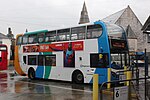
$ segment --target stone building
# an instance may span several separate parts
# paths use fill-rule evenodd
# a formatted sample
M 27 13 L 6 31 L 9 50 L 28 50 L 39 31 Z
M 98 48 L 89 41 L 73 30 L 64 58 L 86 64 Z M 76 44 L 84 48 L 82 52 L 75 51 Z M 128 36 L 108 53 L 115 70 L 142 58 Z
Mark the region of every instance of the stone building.
M 142 26 L 141 22 L 139 20 L 135 14 L 130 7 L 129 5 L 128 7 L 111 15 L 101 20 L 109 23 L 111 23 L 116 24 L 123 27 L 126 30 L 128 38 L 129 47 L 130 51 L 143 51 L 145 47 L 145 42 L 146 38 L 145 34 L 144 36 L 141 30 Z
M 150 15 L 144 24 L 142 28 L 143 33 L 148 34 L 150 34 Z M 149 37 L 149 36 L 150 35 L 146 36 Z
M 145 43 L 147 51 L 147 55 L 150 57 L 150 15 L 144 24 L 142 28 L 143 34 L 146 35 L 146 39 Z M 150 62 L 150 58 L 149 59 L 149 64 Z

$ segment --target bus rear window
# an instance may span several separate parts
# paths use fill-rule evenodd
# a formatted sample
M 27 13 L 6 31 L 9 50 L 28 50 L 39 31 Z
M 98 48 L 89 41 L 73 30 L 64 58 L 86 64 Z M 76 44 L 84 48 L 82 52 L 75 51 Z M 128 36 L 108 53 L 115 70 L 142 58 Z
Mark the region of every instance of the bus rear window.
M 90 25 L 88 26 L 87 27 L 87 39 L 96 38 L 100 36 L 101 36 L 102 32 L 102 27 L 99 25 Z

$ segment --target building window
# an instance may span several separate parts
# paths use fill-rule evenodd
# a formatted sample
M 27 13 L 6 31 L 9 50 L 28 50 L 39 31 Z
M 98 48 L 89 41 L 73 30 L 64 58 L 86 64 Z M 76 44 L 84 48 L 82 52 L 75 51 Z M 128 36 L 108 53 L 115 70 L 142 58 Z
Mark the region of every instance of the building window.
M 147 34 L 147 42 L 150 43 L 150 34 Z

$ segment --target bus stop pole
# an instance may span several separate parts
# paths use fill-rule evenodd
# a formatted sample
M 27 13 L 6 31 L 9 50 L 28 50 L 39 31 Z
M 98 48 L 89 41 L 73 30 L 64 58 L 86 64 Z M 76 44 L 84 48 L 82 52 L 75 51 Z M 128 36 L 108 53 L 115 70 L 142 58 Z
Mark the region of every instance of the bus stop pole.
M 111 80 L 111 68 L 108 68 L 108 82 L 112 81 Z M 107 89 L 110 89 L 111 85 L 111 83 L 108 83 L 107 85 Z
M 131 80 L 132 76 L 132 72 L 131 71 L 127 71 L 127 80 Z M 130 84 L 130 81 L 127 81 L 127 86 L 131 85 Z
M 148 70 L 148 58 L 146 54 L 146 48 L 145 50 L 144 57 L 145 63 L 144 61 L 145 65 L 144 63 L 145 67 L 145 100 L 147 100 L 147 93 L 148 95 L 147 90 L 147 82 Z
M 126 76 L 127 74 L 127 80 L 130 80 L 126 82 L 128 83 L 125 85 L 127 85 L 129 90 L 127 91 L 129 91 L 128 96 L 128 100 L 131 100 L 131 83 L 132 75 L 132 71 L 127 71 Z
M 98 74 L 94 74 L 93 77 L 93 100 L 98 100 Z
M 124 74 L 126 77 L 127 79 L 127 71 L 126 73 L 127 69 L 127 66 L 124 66 Z M 123 84 L 126 85 L 128 83 L 126 82 Z
M 136 82 L 137 86 L 139 86 L 139 79 L 138 81 L 139 77 L 139 73 L 138 62 L 138 56 L 136 52 L 136 77 L 137 81 Z

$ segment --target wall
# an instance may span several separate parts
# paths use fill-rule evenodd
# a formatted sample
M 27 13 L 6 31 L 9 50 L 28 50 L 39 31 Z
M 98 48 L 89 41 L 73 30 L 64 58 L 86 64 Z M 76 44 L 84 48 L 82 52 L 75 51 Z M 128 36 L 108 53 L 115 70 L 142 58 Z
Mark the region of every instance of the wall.
M 137 51 L 137 39 L 128 39 L 129 47 L 129 51 Z

